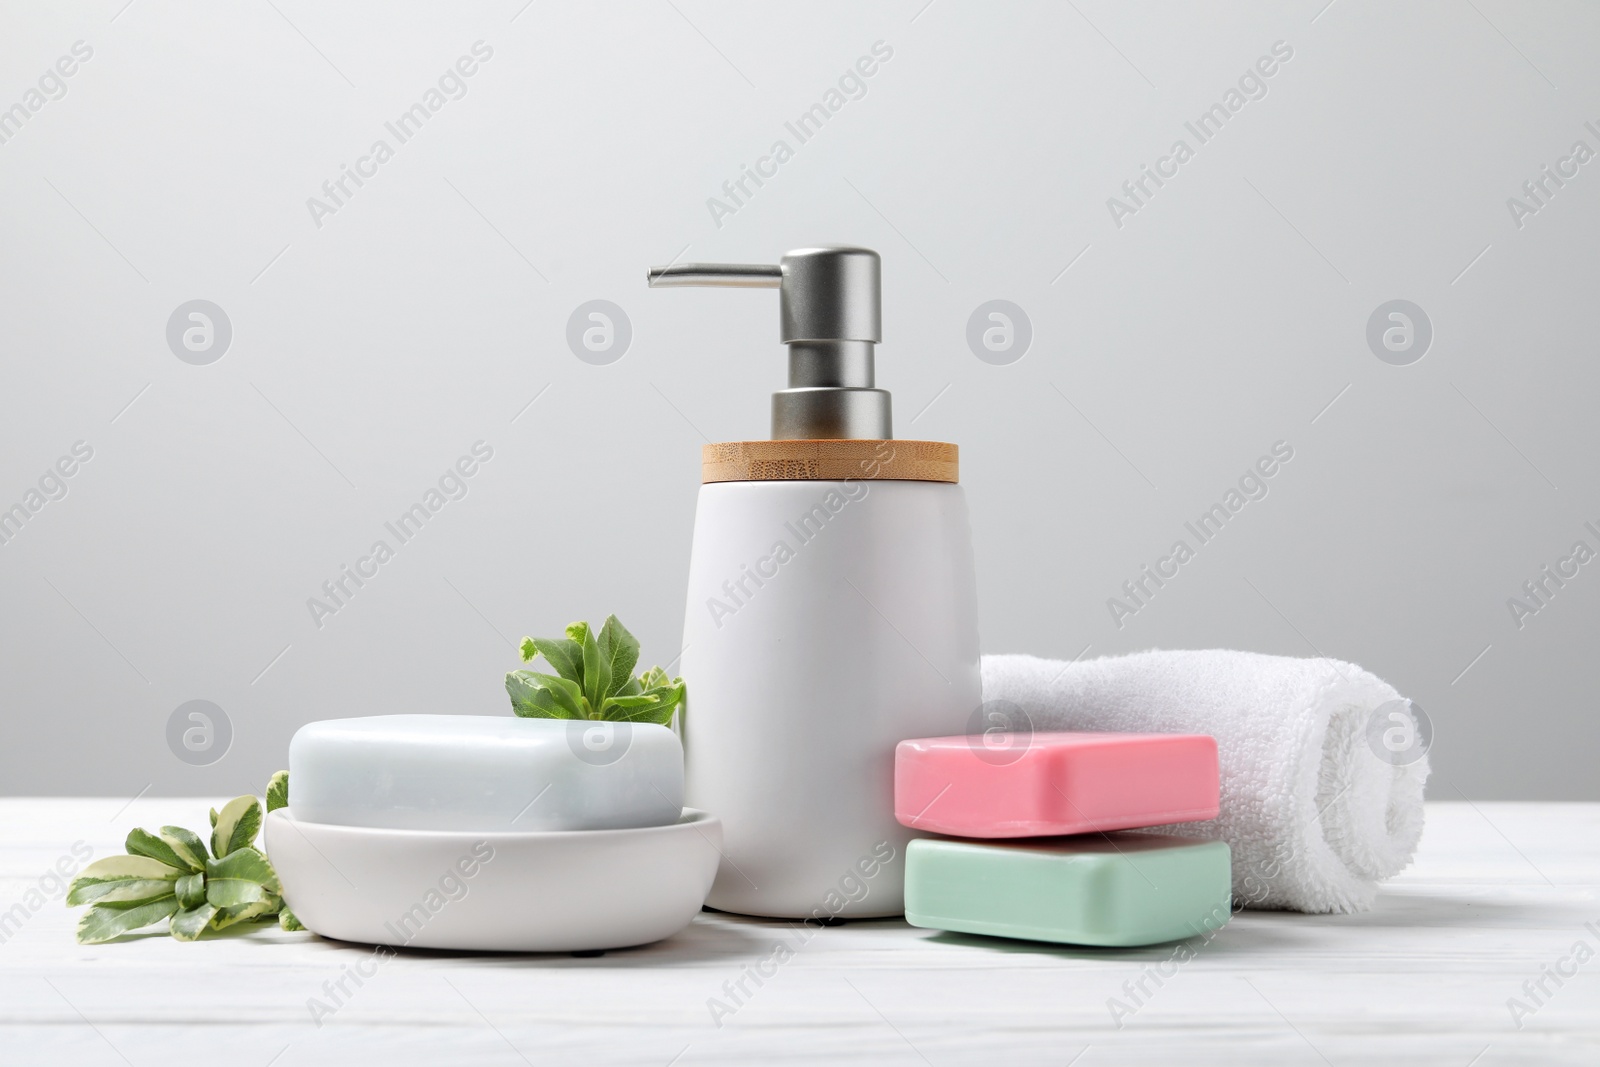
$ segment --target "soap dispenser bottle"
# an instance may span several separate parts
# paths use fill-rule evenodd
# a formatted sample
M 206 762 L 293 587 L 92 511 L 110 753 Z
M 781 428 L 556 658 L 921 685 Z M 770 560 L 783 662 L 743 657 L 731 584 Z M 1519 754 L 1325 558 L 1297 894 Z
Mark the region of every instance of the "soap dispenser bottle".
M 707 903 L 720 911 L 783 918 L 883 917 L 902 914 L 905 845 L 913 834 L 893 817 L 894 748 L 902 739 L 966 733 L 981 704 L 975 572 L 967 507 L 958 479 L 956 445 L 893 438 L 890 394 L 874 386 L 874 351 L 881 338 L 880 256 L 866 248 L 819 247 L 790 251 L 778 265 L 674 265 L 649 270 L 652 287 L 700 286 L 777 289 L 790 386 L 771 397 L 771 439 L 705 445 L 693 539 L 681 672 L 689 687 L 685 717 L 686 803 L 719 816 L 725 829 L 721 865 Z

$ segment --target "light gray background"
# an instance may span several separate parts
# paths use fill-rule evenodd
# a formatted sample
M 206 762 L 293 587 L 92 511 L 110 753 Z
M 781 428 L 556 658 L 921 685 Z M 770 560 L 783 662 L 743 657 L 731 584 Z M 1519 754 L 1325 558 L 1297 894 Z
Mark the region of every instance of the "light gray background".
M 1593 410 L 1599 161 L 1517 229 L 1505 201 L 1600 123 L 1600 8 L 1574 3 L 1022 4 L 937 3 L 754 5 L 679 0 L 612 5 L 107 2 L 6 6 L 0 29 L 0 107 L 9 107 L 80 38 L 95 55 L 0 151 L 0 506 L 10 506 L 80 438 L 95 455 L 0 553 L 0 788 L 9 793 L 258 792 L 304 721 L 387 711 L 503 713 L 512 639 L 615 611 L 643 638 L 646 662 L 677 655 L 701 441 L 765 436 L 768 393 L 784 380 L 773 293 L 646 291 L 645 267 L 680 260 L 772 261 L 789 247 L 847 241 L 881 250 L 886 283 L 880 383 L 894 392 L 898 435 L 958 442 L 975 527 L 985 649 L 1071 657 L 1162 647 L 1227 646 L 1359 661 L 1418 701 L 1435 722 L 1435 797 L 1600 798 L 1593 769 L 1600 564 L 1590 564 L 1519 630 L 1505 602 L 1600 520 Z M 1296 451 L 1270 488 L 1119 631 L 1105 603 L 1279 439 Z M 305 603 L 480 438 L 495 458 L 321 630 Z M 1226 128 L 1119 230 L 1105 200 L 1161 153 L 1279 39 L 1295 54 Z M 305 205 L 479 39 L 494 58 L 320 230 Z M 894 58 L 734 216 L 716 226 L 705 204 L 880 39 Z M 1436 333 L 1425 359 L 1401 368 L 1378 361 L 1364 340 L 1372 309 L 1399 297 L 1424 307 Z M 1032 350 L 1009 367 L 981 363 L 965 344 L 967 316 L 989 299 L 1014 300 L 1032 319 Z M 167 717 L 190 699 L 214 700 L 233 722 L 233 748 L 213 766 L 186 766 L 166 746 Z M 216 301 L 232 319 L 232 348 L 209 367 L 181 363 L 164 340 L 171 311 L 195 298 Z M 581 363 L 564 341 L 569 314 L 590 299 L 614 300 L 632 319 L 632 347 L 609 367 Z

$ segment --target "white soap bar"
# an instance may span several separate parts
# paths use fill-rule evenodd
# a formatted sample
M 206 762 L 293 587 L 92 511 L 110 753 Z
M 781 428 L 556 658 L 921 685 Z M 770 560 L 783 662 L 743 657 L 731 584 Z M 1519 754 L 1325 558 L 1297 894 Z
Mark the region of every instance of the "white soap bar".
M 290 811 L 300 821 L 415 830 L 498 831 L 596 830 L 662 826 L 679 820 L 683 804 L 683 749 L 675 733 L 661 725 L 522 718 L 512 716 L 384 715 L 313 722 L 297 730 L 289 745 Z

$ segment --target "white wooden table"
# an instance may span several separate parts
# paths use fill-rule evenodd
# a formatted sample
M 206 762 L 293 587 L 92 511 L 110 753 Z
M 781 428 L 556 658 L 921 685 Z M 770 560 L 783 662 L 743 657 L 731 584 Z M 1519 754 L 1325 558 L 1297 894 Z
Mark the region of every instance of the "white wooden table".
M 0 1064 L 324 1064 L 717 1063 L 1032 1064 L 1195 1063 L 1354 1064 L 1600 1064 L 1600 956 L 1587 960 L 1537 1005 L 1522 988 L 1549 967 L 1573 971 L 1576 942 L 1600 951 L 1600 804 L 1431 803 L 1417 864 L 1386 887 L 1372 913 L 1340 917 L 1244 912 L 1172 973 L 1173 948 L 1086 950 L 935 934 L 891 920 L 822 929 L 752 995 L 718 1027 L 708 1006 L 777 940 L 794 938 L 791 927 L 703 913 L 686 932 L 658 945 L 591 958 L 405 952 L 385 963 L 318 1026 L 307 1003 L 353 966 L 371 970 L 371 950 L 273 930 L 185 945 L 163 934 L 85 948 L 72 941 L 76 911 L 53 899 L 31 912 L 26 891 L 80 840 L 99 857 L 116 853 L 133 825 L 204 827 L 211 799 L 142 799 L 92 799 L 0 799 L 0 928 Z M 1142 977 L 1150 995 L 1117 1027 L 1107 1002 Z M 1536 1010 L 1515 1026 L 1507 1000 L 1515 996 Z M 1156 966 L 1170 974 L 1159 986 L 1146 974 Z

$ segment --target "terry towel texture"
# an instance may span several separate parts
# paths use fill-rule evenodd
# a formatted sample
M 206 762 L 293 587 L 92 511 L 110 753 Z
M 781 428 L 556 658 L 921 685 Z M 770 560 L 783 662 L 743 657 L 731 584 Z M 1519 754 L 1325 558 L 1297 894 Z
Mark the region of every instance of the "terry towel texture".
M 1233 889 L 1237 905 L 1320 913 L 1361 911 L 1371 906 L 1378 882 L 1409 865 L 1423 830 L 1423 791 L 1429 768 L 1426 755 L 1403 767 L 1380 758 L 1369 745 L 1369 721 L 1380 706 L 1402 699 L 1394 688 L 1356 665 L 1325 659 L 1303 659 L 1224 650 L 1158 651 L 1072 663 L 1023 655 L 984 655 L 981 674 L 985 701 L 1006 700 L 1026 711 L 1033 729 L 1205 733 L 1217 740 L 1221 780 L 1220 815 L 1216 820 L 1168 827 L 1163 832 L 1226 840 L 1232 849 Z

